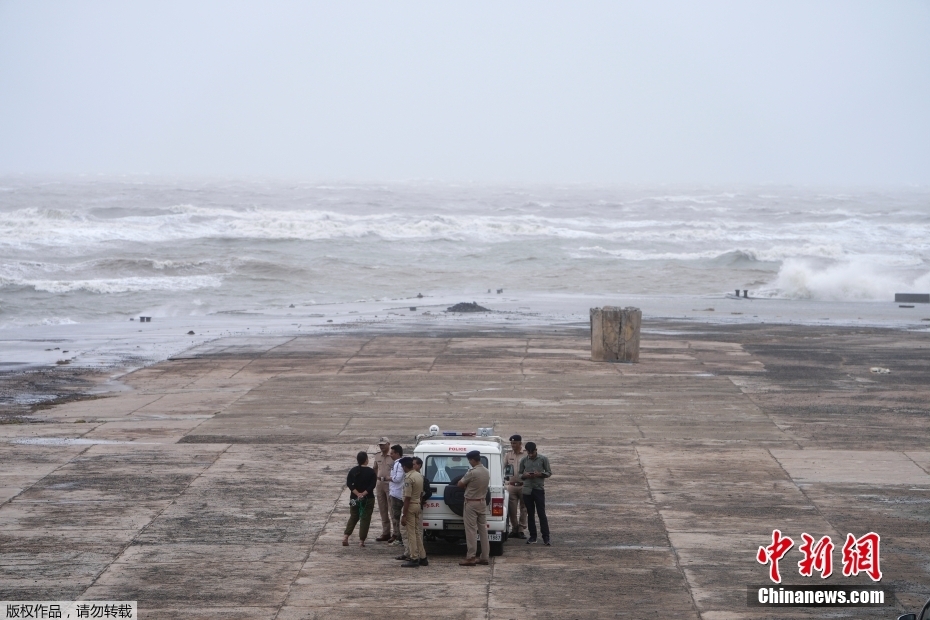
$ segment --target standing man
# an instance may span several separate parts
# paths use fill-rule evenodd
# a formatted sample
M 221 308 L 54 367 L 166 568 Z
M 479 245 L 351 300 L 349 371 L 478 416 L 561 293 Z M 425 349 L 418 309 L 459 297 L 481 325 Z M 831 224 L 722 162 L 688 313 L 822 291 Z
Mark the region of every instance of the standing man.
M 422 476 L 422 471 L 423 461 L 418 457 L 412 457 L 412 463 L 413 471 Z M 425 543 L 421 543 L 421 554 L 419 558 L 419 562 L 421 566 L 428 566 L 428 560 L 425 549 Z M 428 481 L 424 476 L 420 502 L 421 512 L 426 500 L 422 499 L 425 494 Z M 396 560 L 410 561 L 411 558 L 407 556 L 406 553 L 395 558 Z M 419 529 L 421 541 L 423 540 L 422 521 Z M 409 550 L 409 536 L 405 548 Z M 406 473 L 405 478 L 406 481 Z
M 416 472 L 420 473 L 423 478 L 423 482 L 424 486 L 423 491 L 423 498 L 421 498 L 421 506 L 425 505 L 426 501 L 425 497 L 428 490 L 427 486 L 432 483 L 424 476 L 422 471 L 423 463 L 422 459 L 416 456 L 412 458 L 413 462 L 413 467 Z
M 389 454 L 393 461 L 391 475 L 389 485 L 389 492 L 391 504 L 392 520 L 394 532 L 393 539 L 390 544 L 395 545 L 404 545 L 404 541 L 400 526 L 400 515 L 402 511 L 403 501 L 404 472 L 399 461 L 403 455 L 403 448 L 398 444 L 391 446 Z
M 550 547 L 550 533 L 545 508 L 544 480 L 552 475 L 548 457 L 538 454 L 535 442 L 527 442 L 526 447 L 527 454 L 522 460 L 519 467 L 519 477 L 524 481 L 523 496 L 527 509 L 530 536 L 526 544 L 533 544 L 537 542 L 537 534 L 535 516 L 538 512 L 541 532 L 544 544 Z
M 526 539 L 527 521 L 527 509 L 523 497 L 524 482 L 518 476 L 520 462 L 526 455 L 523 449 L 522 438 L 520 434 L 515 434 L 510 437 L 512 451 L 506 454 L 504 462 L 505 466 L 505 478 L 509 495 L 508 506 L 508 512 L 512 537 L 520 539 Z
M 423 460 L 420 458 L 415 456 L 413 459 L 413 467 L 416 472 L 422 475 Z M 425 542 L 421 542 L 421 547 L 420 566 L 428 566 L 428 560 L 425 549 Z M 426 496 L 427 486 L 430 482 L 423 475 L 423 492 L 420 496 Z M 423 541 L 422 520 L 420 526 L 420 533 L 421 541 Z M 421 507 L 421 511 L 426 502 L 426 499 L 421 499 L 420 503 Z
M 481 463 L 479 451 L 474 450 L 467 453 L 466 457 L 472 467 L 461 479 L 458 483 L 459 487 L 465 488 L 463 515 L 467 545 L 467 555 L 464 561 L 460 562 L 461 566 L 489 565 L 490 545 L 486 516 L 487 507 L 486 496 L 489 490 L 490 478 L 490 471 Z M 481 540 L 481 558 L 477 558 L 477 548 L 476 537 L 479 533 Z
M 401 525 L 405 527 L 406 535 L 408 560 L 401 565 L 402 567 L 417 568 L 422 565 L 428 565 L 423 543 L 423 533 L 421 515 L 421 498 L 423 491 L 423 476 L 414 469 L 412 457 L 403 457 L 400 462 L 405 474 L 404 478 L 403 505 L 400 520 Z
M 391 506 L 389 488 L 391 477 L 391 472 L 394 460 L 389 454 L 390 444 L 388 437 L 381 437 L 378 443 L 380 451 L 373 459 L 373 467 L 376 477 L 375 495 L 381 517 L 382 535 L 375 540 L 380 542 L 391 541 L 392 537 L 391 530 Z

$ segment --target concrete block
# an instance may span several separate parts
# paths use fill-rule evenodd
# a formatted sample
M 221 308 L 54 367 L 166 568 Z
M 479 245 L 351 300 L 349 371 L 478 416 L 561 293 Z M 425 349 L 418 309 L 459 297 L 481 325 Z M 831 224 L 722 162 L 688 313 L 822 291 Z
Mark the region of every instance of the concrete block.
M 601 308 L 594 308 L 590 309 L 591 335 L 591 360 L 599 361 L 637 363 L 639 359 L 640 339 L 640 329 L 642 317 L 641 309 L 630 307 L 622 308 L 609 306 Z

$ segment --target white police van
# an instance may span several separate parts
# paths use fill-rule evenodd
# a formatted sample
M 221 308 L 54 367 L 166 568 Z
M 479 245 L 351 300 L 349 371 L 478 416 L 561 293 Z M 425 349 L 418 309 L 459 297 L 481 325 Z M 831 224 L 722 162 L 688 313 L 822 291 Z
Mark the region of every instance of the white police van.
M 465 538 L 464 523 L 462 515 L 464 506 L 464 489 L 457 487 L 456 482 L 471 468 L 465 454 L 473 450 L 480 452 L 482 464 L 490 471 L 490 484 L 487 499 L 487 521 L 491 555 L 498 556 L 503 553 L 503 543 L 507 540 L 508 517 L 508 496 L 504 481 L 504 455 L 509 446 L 501 437 L 490 435 L 492 429 L 484 428 L 475 432 L 441 431 L 438 426 L 432 425 L 428 434 L 418 435 L 413 455 L 423 459 L 422 473 L 430 482 L 432 495 L 423 507 L 422 518 L 425 541 L 459 542 Z

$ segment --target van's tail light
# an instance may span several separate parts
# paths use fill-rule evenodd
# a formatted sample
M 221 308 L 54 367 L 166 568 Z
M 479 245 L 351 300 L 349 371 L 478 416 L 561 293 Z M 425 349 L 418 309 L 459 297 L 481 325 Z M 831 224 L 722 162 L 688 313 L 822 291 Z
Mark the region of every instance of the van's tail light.
M 491 516 L 503 516 L 504 512 L 503 502 L 503 498 L 492 498 L 491 505 Z

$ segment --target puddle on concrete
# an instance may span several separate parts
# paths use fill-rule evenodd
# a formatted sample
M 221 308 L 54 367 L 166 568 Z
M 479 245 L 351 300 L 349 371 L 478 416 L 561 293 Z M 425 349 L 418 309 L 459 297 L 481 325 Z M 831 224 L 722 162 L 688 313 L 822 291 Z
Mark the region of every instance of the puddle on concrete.
M 116 377 L 112 377 L 93 388 L 87 393 L 97 395 L 115 393 L 129 392 L 134 391 L 132 387 L 122 382 Z
M 59 398 L 57 394 L 50 394 L 29 393 L 25 394 L 17 394 L 7 399 L 4 399 L 16 405 L 32 405 L 49 401 Z

